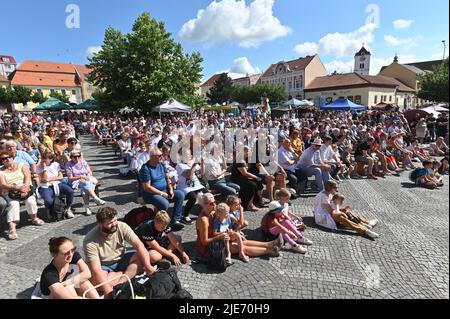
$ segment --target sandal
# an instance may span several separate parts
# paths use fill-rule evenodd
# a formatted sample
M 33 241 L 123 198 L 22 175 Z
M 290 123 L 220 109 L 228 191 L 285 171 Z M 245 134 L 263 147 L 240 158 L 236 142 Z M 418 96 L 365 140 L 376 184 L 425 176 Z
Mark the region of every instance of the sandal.
M 39 218 L 36 218 L 32 220 L 32 223 L 37 226 L 41 226 L 41 225 L 45 224 L 45 222 Z
M 248 263 L 249 261 L 249 257 L 245 255 L 241 256 L 240 257 L 240 258 L 243 262 Z
M 227 257 L 226 259 L 226 263 L 228 267 L 229 266 L 233 265 L 233 263 L 232 259 Z
M 16 231 L 9 231 L 8 234 L 8 239 L 11 240 L 16 240 L 18 238 L 17 233 Z

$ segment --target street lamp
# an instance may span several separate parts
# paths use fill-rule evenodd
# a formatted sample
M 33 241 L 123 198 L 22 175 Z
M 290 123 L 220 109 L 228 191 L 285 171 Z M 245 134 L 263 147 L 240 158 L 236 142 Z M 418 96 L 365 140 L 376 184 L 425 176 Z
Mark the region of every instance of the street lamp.
M 442 41 L 444 47 L 444 51 L 443 60 L 445 60 L 446 50 L 446 42 L 447 41 L 443 40 Z

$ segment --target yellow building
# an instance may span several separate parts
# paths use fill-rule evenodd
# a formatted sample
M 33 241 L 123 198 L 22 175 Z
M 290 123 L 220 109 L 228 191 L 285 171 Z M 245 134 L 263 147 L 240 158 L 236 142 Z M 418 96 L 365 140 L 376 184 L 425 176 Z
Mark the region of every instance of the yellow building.
M 346 98 L 357 104 L 372 107 L 380 103 L 395 104 L 401 110 L 407 109 L 411 107 L 411 102 L 415 92 L 412 88 L 408 87 L 396 79 L 382 76 L 376 76 L 362 75 L 355 73 L 349 73 L 345 74 L 333 74 L 328 76 L 318 77 L 311 82 L 305 89 L 305 98 L 311 100 L 321 100 L 328 104 L 340 98 Z
M 434 66 L 441 64 L 443 60 L 440 60 L 402 64 L 398 63 L 398 59 L 396 55 L 393 62 L 389 66 L 385 66 L 381 68 L 379 75 L 388 77 L 393 78 L 401 82 L 407 86 L 414 89 L 416 95 L 420 90 L 419 74 L 421 75 L 432 71 Z M 415 95 L 412 99 L 412 108 L 417 108 L 418 105 L 421 105 L 427 102 L 418 98 Z
M 0 88 L 7 88 L 10 84 L 9 80 L 4 76 L 5 75 L 0 74 Z M 10 111 L 11 107 L 9 104 L 0 104 L 0 114 L 4 113 L 8 111 Z
M 90 98 L 95 90 L 87 80 L 86 76 L 90 70 L 84 66 L 64 63 L 35 61 L 25 61 L 11 76 L 11 83 L 12 87 L 17 86 L 23 86 L 28 88 L 35 92 L 41 92 L 47 98 L 51 93 L 55 92 L 68 96 L 70 103 L 74 103 L 78 104 Z M 30 102 L 25 105 L 21 104 L 13 104 L 13 111 L 30 111 L 38 104 Z

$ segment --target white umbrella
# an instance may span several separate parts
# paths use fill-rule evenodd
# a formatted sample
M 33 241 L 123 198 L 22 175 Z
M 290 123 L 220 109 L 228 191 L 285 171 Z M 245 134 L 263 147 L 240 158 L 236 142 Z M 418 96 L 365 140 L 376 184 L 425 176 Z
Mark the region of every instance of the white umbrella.
M 134 109 L 127 106 L 128 107 L 125 107 L 119 110 L 119 111 L 121 114 L 126 113 L 131 113 L 135 111 Z
M 438 104 L 440 105 L 434 105 L 421 109 L 423 110 L 430 113 L 433 112 L 449 112 L 449 109 L 444 107 L 443 108 L 443 104 Z

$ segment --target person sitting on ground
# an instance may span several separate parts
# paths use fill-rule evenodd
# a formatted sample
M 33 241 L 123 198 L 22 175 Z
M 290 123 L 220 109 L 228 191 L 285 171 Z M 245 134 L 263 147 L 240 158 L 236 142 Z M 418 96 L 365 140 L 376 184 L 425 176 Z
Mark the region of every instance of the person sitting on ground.
M 238 196 L 230 195 L 229 195 L 226 200 L 226 204 L 230 207 L 230 215 L 234 216 L 236 218 L 237 222 L 232 222 L 231 228 L 236 232 L 240 232 L 243 228 L 248 227 L 249 224 L 247 220 L 245 220 L 243 207 L 242 207 L 240 198 Z
M 90 167 L 86 161 L 82 158 L 81 152 L 77 151 L 72 151 L 70 155 L 72 159 L 66 164 L 65 168 L 68 179 L 71 184 L 72 189 L 76 189 L 80 188 L 83 199 L 84 207 L 86 216 L 92 215 L 89 205 L 90 198 L 92 197 L 97 205 L 101 206 L 106 203 L 98 197 L 95 192 L 95 185 L 99 182 L 96 178 L 92 176 L 92 172 Z
M 241 260 L 245 262 L 249 262 L 249 257 L 245 255 L 243 248 L 243 241 L 242 237 L 239 233 L 232 231 L 232 224 L 238 222 L 237 218 L 233 215 L 229 214 L 230 210 L 229 206 L 224 203 L 220 203 L 216 208 L 215 216 L 213 222 L 213 237 L 218 236 L 223 233 L 228 234 L 229 238 L 225 240 L 226 253 L 227 255 L 226 259 L 227 265 L 232 265 L 231 255 L 230 242 L 232 239 L 234 243 L 237 243 L 237 247 Z
M 449 148 L 445 142 L 444 138 L 442 137 L 438 137 L 435 143 L 431 143 L 430 146 L 432 150 L 434 156 L 444 156 L 449 154 Z
M 354 224 L 358 224 L 366 229 L 371 230 L 378 224 L 378 220 L 376 219 L 369 221 L 358 215 L 352 212 L 350 206 L 344 206 L 345 197 L 342 194 L 336 193 L 333 196 L 331 203 L 331 206 L 335 214 L 336 213 L 345 213 L 347 218 Z M 374 233 L 376 237 L 379 234 Z
M 184 264 L 187 264 L 191 261 L 189 257 L 182 247 L 182 240 L 180 235 L 173 234 L 169 226 L 171 219 L 167 212 L 163 211 L 158 211 L 153 219 L 140 225 L 135 231 L 138 236 L 150 253 L 150 259 L 153 264 L 158 262 L 164 258 L 168 258 L 177 266 L 181 265 L 181 261 L 174 252 L 178 252 L 181 256 Z
M 271 215 L 270 221 L 268 225 L 269 232 L 274 236 L 281 234 L 285 242 L 289 243 L 293 251 L 298 252 L 303 254 L 307 252 L 307 247 L 304 245 L 312 245 L 312 241 L 303 236 L 297 228 L 283 212 L 285 206 L 280 204 L 278 201 L 272 201 L 269 205 L 269 210 L 268 215 Z
M 449 168 L 449 161 L 448 156 L 444 158 L 440 161 L 441 164 L 439 170 L 438 169 L 439 174 L 443 175 L 448 174 Z
M 295 225 L 298 230 L 302 231 L 306 230 L 306 226 L 303 222 L 303 219 L 299 216 L 295 214 L 290 210 L 289 205 L 289 201 L 291 197 L 291 194 L 288 189 L 282 188 L 275 193 L 275 198 L 278 200 L 280 204 L 284 206 L 283 212 L 287 219 L 288 219 Z
M 39 226 L 43 225 L 44 221 L 37 217 L 38 209 L 35 194 L 31 192 L 31 175 L 28 166 L 21 163 L 16 163 L 14 160 L 13 154 L 7 151 L 0 151 L 0 164 L 4 164 L 0 171 L 0 188 L 3 192 L 3 196 L 6 200 L 8 204 L 6 208 L 8 227 L 9 225 L 8 237 L 11 241 L 17 239 L 16 225 L 20 222 L 20 201 L 24 200 L 27 212 L 34 225 Z M 12 196 L 12 191 L 18 194 L 18 197 L 11 198 L 10 195 Z
M 171 223 L 171 228 L 175 231 L 182 229 L 184 226 L 181 222 L 183 215 L 183 205 L 185 194 L 183 191 L 174 189 L 171 183 L 170 177 L 165 167 L 161 162 L 163 155 L 161 151 L 157 148 L 153 148 L 149 150 L 150 158 L 148 162 L 144 164 L 139 172 L 139 178 L 142 188 L 142 196 L 144 201 L 155 206 L 157 210 L 162 210 L 167 211 L 169 207 L 169 200 L 174 200 L 174 211 Z
M 443 186 L 443 182 L 436 178 L 435 173 L 433 169 L 433 162 L 428 160 L 422 161 L 423 168 L 419 168 L 415 170 L 410 173 L 410 178 L 414 181 L 417 186 L 426 188 L 430 189 L 434 189 L 440 186 Z
M 378 234 L 377 234 L 366 228 L 360 225 L 353 223 L 347 216 L 344 212 L 340 212 L 333 210 L 332 205 L 332 199 L 334 195 L 337 191 L 337 184 L 333 181 L 328 181 L 325 186 L 325 189 L 316 196 L 314 200 L 314 216 L 316 224 L 331 230 L 337 230 L 336 222 L 337 223 L 345 227 L 356 231 L 361 234 L 364 234 L 368 236 L 373 239 L 378 238 Z
M 430 153 L 420 146 L 419 143 L 418 139 L 415 138 L 411 140 L 411 143 L 409 147 L 408 146 L 408 150 L 412 152 L 412 157 L 416 157 L 419 161 L 423 162 L 425 160 L 432 160 Z
M 197 235 L 196 244 L 196 248 L 199 254 L 204 258 L 208 258 L 208 247 L 211 242 L 218 240 L 230 240 L 230 236 L 226 233 L 222 233 L 216 236 L 212 235 L 214 231 L 213 226 L 213 222 L 216 210 L 216 204 L 214 196 L 209 193 L 199 195 L 198 202 L 202 208 L 202 210 L 196 222 L 196 231 Z M 262 242 L 246 240 L 243 243 L 243 251 L 246 256 L 254 257 L 268 255 L 275 257 L 280 256 L 279 251 L 282 245 L 281 240 L 275 240 L 271 242 Z M 232 242 L 230 248 L 232 254 L 235 254 L 239 252 L 236 244 Z
M 108 207 L 102 207 L 96 214 L 97 225 L 86 235 L 83 242 L 83 246 L 88 265 L 92 273 L 92 282 L 96 285 L 100 284 L 124 274 L 131 278 L 143 271 L 148 275 L 152 275 L 156 270 L 150 263 L 150 256 L 144 245 L 139 238 L 128 225 L 117 220 L 117 212 L 114 208 Z M 105 298 L 109 298 L 114 286 L 121 283 L 126 282 L 126 277 L 112 282 L 105 284 L 99 288 L 105 296 Z M 130 245 L 135 249 L 126 250 Z
M 55 157 L 54 153 L 44 153 L 42 156 L 42 160 L 37 169 L 39 176 L 39 182 L 38 192 L 44 200 L 45 207 L 50 211 L 53 205 L 55 196 L 65 196 L 66 200 L 65 203 L 67 207 L 67 211 L 65 213 L 66 218 L 73 218 L 74 216 L 71 208 L 74 198 L 74 191 L 70 186 L 62 182 L 64 178 L 60 166 L 58 162 L 54 161 Z
M 41 275 L 40 280 L 40 289 L 43 296 L 52 299 L 74 299 L 81 298 L 85 291 L 90 290 L 85 296 L 89 299 L 99 299 L 100 297 L 98 293 L 90 282 L 91 272 L 79 253 L 77 252 L 72 240 L 66 237 L 54 237 L 49 240 L 49 250 L 53 258 L 49 265 L 46 266 Z

